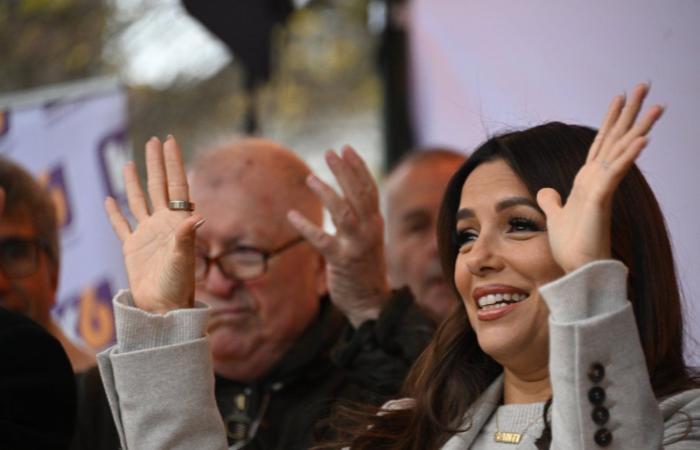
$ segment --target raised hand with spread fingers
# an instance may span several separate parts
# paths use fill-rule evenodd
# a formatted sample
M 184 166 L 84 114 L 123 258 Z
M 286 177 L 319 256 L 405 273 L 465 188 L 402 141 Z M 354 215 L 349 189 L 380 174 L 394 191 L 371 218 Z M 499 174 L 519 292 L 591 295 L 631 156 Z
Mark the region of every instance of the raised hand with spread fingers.
M 653 126 L 663 113 L 663 107 L 654 104 L 638 121 L 637 119 L 649 89 L 649 85 L 641 84 L 634 89 L 628 100 L 621 94 L 612 100 L 602 125 L 590 149 L 585 163 L 578 172 L 566 204 L 562 206 L 561 197 L 553 188 L 542 188 L 537 195 L 537 202 L 546 215 L 549 240 L 553 256 L 557 262 L 566 272 L 570 272 L 590 262 L 611 257 L 611 220 L 613 196 L 619 184 L 649 141 L 647 136 Z
M 193 206 L 189 201 L 189 190 L 180 150 L 174 138 L 170 136 L 163 143 L 153 136 L 146 144 L 147 191 L 152 207 L 150 212 L 133 161 L 124 166 L 124 177 L 129 208 L 138 223 L 133 230 L 113 198 L 106 198 L 105 205 L 112 227 L 121 241 L 131 294 L 136 306 L 148 312 L 164 314 L 175 309 L 192 307 L 194 300 L 194 241 L 196 229 L 203 223 L 203 219 L 192 212 Z
M 326 259 L 328 285 L 331 299 L 356 328 L 367 320 L 377 319 L 390 292 L 386 275 L 383 238 L 384 224 L 380 211 L 377 186 L 363 160 L 351 147 L 345 146 L 339 155 L 331 151 L 326 153 L 326 162 L 340 185 L 342 196 L 314 175 L 308 177 L 307 184 L 320 199 L 329 212 L 336 228 L 336 235 L 330 235 L 294 210 L 289 212 L 288 218 L 293 225 Z

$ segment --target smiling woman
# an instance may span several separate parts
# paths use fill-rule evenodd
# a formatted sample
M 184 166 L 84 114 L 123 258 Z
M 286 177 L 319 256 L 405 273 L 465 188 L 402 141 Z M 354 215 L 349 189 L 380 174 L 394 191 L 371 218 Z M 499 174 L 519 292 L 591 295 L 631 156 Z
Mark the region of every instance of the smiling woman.
M 695 449 L 700 441 L 700 383 L 683 361 L 681 303 L 668 234 L 658 203 L 634 161 L 647 143 L 646 135 L 664 110 L 656 105 L 636 120 L 649 86 L 639 85 L 627 101 L 620 95 L 612 102 L 600 131 L 556 122 L 493 137 L 479 147 L 451 179 L 443 199 L 438 234 L 442 264 L 463 304 L 441 327 L 410 373 L 403 393 L 412 400 L 387 404 L 379 414 L 362 415 L 356 428 L 341 436 L 342 444 L 354 449 L 503 449 L 507 448 L 570 449 L 616 448 Z

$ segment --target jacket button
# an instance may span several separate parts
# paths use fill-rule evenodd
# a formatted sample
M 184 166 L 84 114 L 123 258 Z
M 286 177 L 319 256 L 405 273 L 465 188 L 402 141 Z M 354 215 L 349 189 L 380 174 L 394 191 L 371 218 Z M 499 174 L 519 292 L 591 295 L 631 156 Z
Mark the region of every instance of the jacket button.
M 594 438 L 596 444 L 601 447 L 606 447 L 611 444 L 613 437 L 611 432 L 604 428 L 602 428 L 595 433 Z
M 596 386 L 590 389 L 588 393 L 588 397 L 590 402 L 594 405 L 602 405 L 606 399 L 606 395 L 605 391 L 602 387 Z
M 609 410 L 604 407 L 600 406 L 596 406 L 593 410 L 591 415 L 593 422 L 600 426 L 604 425 L 608 422 L 610 415 Z
M 589 380 L 594 383 L 600 383 L 604 379 L 605 375 L 605 369 L 601 363 L 595 363 L 590 366 L 588 373 Z

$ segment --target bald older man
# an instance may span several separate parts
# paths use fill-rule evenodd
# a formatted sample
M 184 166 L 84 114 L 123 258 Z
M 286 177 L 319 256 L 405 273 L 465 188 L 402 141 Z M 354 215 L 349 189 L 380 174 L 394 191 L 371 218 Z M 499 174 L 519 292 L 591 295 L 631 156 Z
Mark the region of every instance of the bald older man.
M 463 164 L 466 158 L 464 154 L 441 148 L 427 148 L 410 153 L 388 174 L 383 186 L 383 198 L 386 221 L 386 253 L 388 272 L 392 285 L 396 287 L 406 286 L 410 287 L 416 302 L 429 317 L 437 324 L 443 321 L 458 302 L 456 296 L 449 287 L 442 270 L 437 247 L 437 234 L 436 230 L 440 206 L 445 189 L 454 172 Z
M 328 414 L 333 403 L 339 399 L 377 401 L 396 392 L 406 372 L 431 335 L 431 327 L 411 305 L 410 295 L 390 292 L 383 267 L 382 222 L 374 183 L 362 160 L 348 147 L 339 155 L 329 152 L 326 160 L 344 192 L 342 197 L 313 175 L 304 162 L 283 146 L 264 139 L 244 139 L 213 149 L 197 160 L 189 175 L 191 199 L 196 206 L 197 229 L 192 262 L 194 298 L 209 305 L 209 318 L 205 309 L 190 306 L 190 297 L 154 304 L 142 301 L 153 290 L 139 290 L 156 272 L 174 298 L 189 291 L 188 260 L 177 260 L 175 273 L 156 266 L 172 239 L 161 237 L 173 229 L 159 225 L 161 217 L 177 220 L 162 198 L 188 199 L 187 183 L 179 171 L 179 154 L 173 139 L 167 139 L 162 150 L 158 139 L 147 143 L 148 192 L 156 211 L 147 211 L 133 165 L 126 167 L 125 176 L 130 208 L 140 225 L 132 232 L 113 202 L 106 203 L 115 231 L 122 238 L 133 298 L 125 294 L 115 300 L 119 343 L 99 359 L 123 448 L 215 448 L 218 444 L 206 437 L 223 417 L 223 429 L 232 448 L 263 449 L 305 449 L 312 443 L 315 422 Z M 217 415 L 208 409 L 202 374 L 208 363 L 203 354 L 211 352 Z M 333 236 L 322 230 L 322 206 L 328 207 L 338 231 Z M 208 332 L 210 346 L 197 338 Z M 182 252 L 192 251 L 187 243 Z

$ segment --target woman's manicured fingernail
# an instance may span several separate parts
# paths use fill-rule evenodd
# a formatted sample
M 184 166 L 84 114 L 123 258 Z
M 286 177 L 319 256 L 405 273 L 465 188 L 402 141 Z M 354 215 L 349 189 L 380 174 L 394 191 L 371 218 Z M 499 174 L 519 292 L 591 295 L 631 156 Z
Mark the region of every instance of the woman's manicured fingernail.
M 197 222 L 195 224 L 193 227 L 194 230 L 196 230 L 202 226 L 206 221 L 206 220 L 204 217 Z

